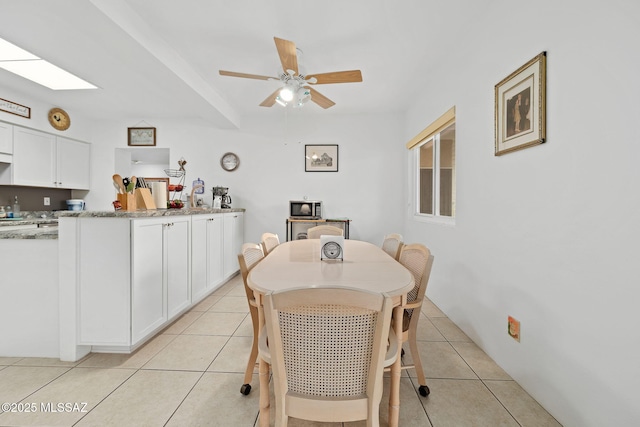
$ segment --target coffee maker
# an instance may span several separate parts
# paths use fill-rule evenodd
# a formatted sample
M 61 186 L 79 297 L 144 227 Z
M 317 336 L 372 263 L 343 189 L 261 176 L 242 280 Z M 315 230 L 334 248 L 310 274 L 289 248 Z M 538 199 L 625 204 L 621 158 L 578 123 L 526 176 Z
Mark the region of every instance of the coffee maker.
M 213 208 L 230 209 L 231 207 L 230 205 L 232 201 L 230 196 L 228 194 L 228 187 L 212 187 L 213 197 Z

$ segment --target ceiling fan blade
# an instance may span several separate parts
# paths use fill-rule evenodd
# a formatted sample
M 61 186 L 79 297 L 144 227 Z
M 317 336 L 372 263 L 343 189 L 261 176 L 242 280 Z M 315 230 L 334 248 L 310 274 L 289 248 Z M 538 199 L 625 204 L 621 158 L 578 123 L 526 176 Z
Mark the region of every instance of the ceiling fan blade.
M 246 78 L 254 79 L 267 80 L 271 79 L 278 80 L 278 78 L 274 77 L 251 74 L 241 73 L 222 70 L 219 70 L 219 74 L 224 76 L 228 76 Z
M 314 77 L 317 81 L 313 84 L 326 84 L 341 83 L 362 82 L 362 76 L 360 70 L 351 70 L 347 71 L 333 72 L 328 73 L 307 75 L 305 79 L 309 80 Z
M 281 89 L 279 88 L 270 95 L 260 104 L 259 105 L 263 107 L 271 107 L 275 104 L 277 96 L 278 96 Z
M 283 69 L 286 73 L 290 70 L 294 70 L 294 75 L 298 75 L 298 66 L 296 46 L 294 42 L 274 37 L 275 42 L 281 62 Z
M 335 103 L 314 89 L 308 86 L 304 86 L 309 89 L 311 93 L 311 101 L 315 102 L 317 104 L 321 107 L 325 109 L 332 107 Z

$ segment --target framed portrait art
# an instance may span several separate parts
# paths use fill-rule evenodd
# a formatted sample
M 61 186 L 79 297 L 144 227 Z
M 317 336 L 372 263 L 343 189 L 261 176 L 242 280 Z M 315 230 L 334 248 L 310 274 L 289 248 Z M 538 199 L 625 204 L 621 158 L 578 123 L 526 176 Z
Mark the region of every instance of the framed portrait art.
M 497 156 L 525 148 L 544 143 L 546 136 L 546 52 L 542 52 L 522 66 L 495 86 L 495 155 Z
M 338 145 L 305 145 L 305 172 L 338 172 Z
M 156 146 L 156 127 L 128 127 L 128 146 Z

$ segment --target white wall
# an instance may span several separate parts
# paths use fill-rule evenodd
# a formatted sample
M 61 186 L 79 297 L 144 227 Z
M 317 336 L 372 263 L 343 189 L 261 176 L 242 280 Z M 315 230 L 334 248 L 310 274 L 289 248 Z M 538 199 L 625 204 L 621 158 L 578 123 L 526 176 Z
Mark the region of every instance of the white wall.
M 640 334 L 637 328 L 637 305 L 640 298 L 638 253 L 640 198 L 637 186 L 640 182 L 638 112 L 640 53 L 639 3 L 620 0 L 602 3 L 542 1 L 532 2 L 492 1 L 447 59 L 439 61 L 422 88 L 422 99 L 412 106 L 406 119 L 405 140 L 409 139 L 453 105 L 457 108 L 457 221 L 453 227 L 415 221 L 408 207 L 404 229 L 405 240 L 422 241 L 434 251 L 435 263 L 427 295 L 484 350 L 565 426 L 627 426 L 640 424 L 640 410 L 636 400 L 640 378 Z M 541 51 L 547 51 L 547 144 L 498 157 L 494 157 L 494 85 Z M 521 320 L 521 343 L 516 342 L 507 335 L 507 315 Z M 404 203 L 409 203 L 414 190 L 410 174 L 406 175 Z M 404 158 L 409 166 L 410 153 Z
M 403 175 L 396 173 L 403 168 L 403 141 L 400 135 L 400 116 L 388 115 L 365 115 L 336 117 L 332 115 L 310 118 L 306 115 L 290 112 L 286 118 L 284 110 L 279 114 L 269 114 L 246 119 L 241 130 L 218 130 L 199 123 L 145 119 L 157 129 L 157 147 L 168 147 L 171 151 L 171 168 L 178 168 L 178 160 L 182 157 L 188 161 L 186 181 L 190 193 L 192 182 L 198 178 L 204 180 L 206 188 L 205 203 L 212 204 L 212 186 L 229 187 L 233 207 L 246 208 L 245 225 L 245 240 L 258 242 L 262 233 L 267 231 L 278 233 L 284 241 L 286 232 L 285 221 L 288 216 L 288 200 L 306 197 L 325 201 L 325 217 L 347 217 L 353 220 L 350 237 L 380 243 L 383 235 L 400 229 L 402 225 L 402 209 L 391 209 L 401 205 Z M 115 197 L 115 191 L 111 183 L 116 147 L 126 147 L 126 129 L 133 124 L 105 122 L 95 124 L 93 140 L 92 191 L 84 198 L 90 210 L 112 210 L 111 202 Z M 339 144 L 339 171 L 335 173 L 304 172 L 304 144 Z M 240 166 L 235 172 L 226 172 L 220 167 L 219 158 L 227 151 L 233 151 L 240 156 Z M 171 183 L 178 183 L 178 179 L 172 178 Z

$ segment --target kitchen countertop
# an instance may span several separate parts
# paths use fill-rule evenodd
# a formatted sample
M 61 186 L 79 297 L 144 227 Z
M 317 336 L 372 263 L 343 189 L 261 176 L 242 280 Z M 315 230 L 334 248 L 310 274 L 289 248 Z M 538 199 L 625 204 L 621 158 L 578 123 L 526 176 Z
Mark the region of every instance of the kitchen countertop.
M 198 208 L 184 208 L 182 209 L 168 209 L 125 211 L 67 211 L 45 212 L 38 212 L 26 213 L 20 220 L 14 219 L 8 220 L 0 219 L 0 239 L 58 239 L 58 218 L 65 217 L 96 218 L 106 218 L 110 217 L 135 219 L 140 218 L 148 218 L 168 216 L 210 214 L 234 212 L 244 212 L 245 209 L 236 208 L 228 209 Z
M 147 210 L 125 211 L 121 210 L 117 211 L 60 211 L 56 212 L 58 217 L 79 217 L 83 218 L 92 217 L 109 217 L 132 218 L 140 218 L 157 217 L 181 215 L 187 215 L 210 214 L 236 212 L 244 212 L 245 209 L 236 208 L 228 209 L 200 208 L 183 208 L 181 209 L 165 209 Z

